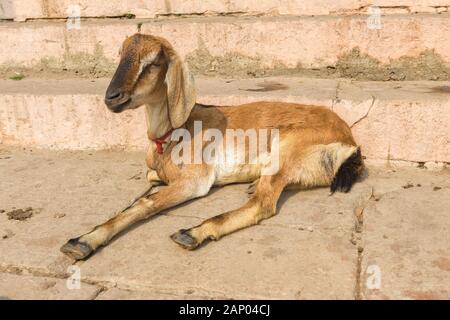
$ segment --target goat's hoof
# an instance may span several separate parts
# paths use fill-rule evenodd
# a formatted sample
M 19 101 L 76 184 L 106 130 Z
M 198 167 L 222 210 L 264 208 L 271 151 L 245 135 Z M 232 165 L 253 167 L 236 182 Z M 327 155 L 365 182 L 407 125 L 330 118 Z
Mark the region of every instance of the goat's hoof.
M 81 260 L 87 257 L 94 251 L 88 243 L 79 240 L 79 238 L 73 238 L 75 239 L 70 239 L 67 243 L 60 248 L 61 252 L 76 260 Z
M 170 236 L 172 240 L 178 244 L 182 247 L 189 250 L 192 250 L 198 247 L 199 245 L 198 241 L 191 235 L 189 230 L 182 229 L 175 233 Z

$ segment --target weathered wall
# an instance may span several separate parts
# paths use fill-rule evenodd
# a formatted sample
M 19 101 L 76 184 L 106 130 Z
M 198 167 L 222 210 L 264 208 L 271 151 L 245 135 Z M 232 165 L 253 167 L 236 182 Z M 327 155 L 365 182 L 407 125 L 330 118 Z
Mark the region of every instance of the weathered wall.
M 130 0 L 126 1 L 120 0 L 33 0 L 1 0 L 2 17 L 20 21 L 36 18 L 64 18 L 68 16 L 67 10 L 70 4 L 79 4 L 81 16 L 86 17 L 109 17 L 129 15 L 144 18 L 152 18 L 164 15 L 276 15 L 317 15 L 365 13 L 369 5 L 376 5 L 383 9 L 383 13 L 388 14 L 392 13 L 439 12 L 447 11 L 450 4 L 448 0 L 424 0 L 420 1 L 410 0 L 324 0 L 320 1 L 310 0 L 192 0 Z
M 332 77 L 345 77 L 372 80 L 450 80 L 450 13 L 443 14 L 389 15 L 382 18 L 382 28 L 369 30 L 365 16 L 302 17 L 203 17 L 154 20 L 132 19 L 97 19 L 81 20 L 80 29 L 68 29 L 63 21 L 4 22 L 0 24 L 0 39 L 2 46 L 0 53 L 0 73 L 8 77 L 10 73 L 24 67 L 26 75 L 36 71 L 72 72 L 72 75 L 109 76 L 118 60 L 118 52 L 124 38 L 139 31 L 165 37 L 188 62 L 196 74 L 216 75 L 230 77 L 247 77 L 294 74 L 305 76 Z

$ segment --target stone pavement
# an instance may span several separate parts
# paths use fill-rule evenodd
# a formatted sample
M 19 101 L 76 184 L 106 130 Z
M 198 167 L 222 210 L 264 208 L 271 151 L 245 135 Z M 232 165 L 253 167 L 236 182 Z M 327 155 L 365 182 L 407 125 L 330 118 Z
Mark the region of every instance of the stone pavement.
M 169 235 L 179 229 L 197 224 L 202 220 L 238 206 L 247 201 L 246 185 L 234 185 L 212 190 L 209 196 L 181 205 L 135 227 L 123 234 L 88 260 L 77 263 L 81 277 L 80 289 L 73 289 L 73 282 L 66 282 L 73 261 L 61 254 L 58 249 L 69 238 L 86 232 L 112 215 L 146 187 L 144 157 L 140 152 L 45 151 L 34 149 L 0 148 L 0 299 L 203 299 L 231 298 L 304 299 L 450 299 L 450 293 L 450 172 L 448 168 L 438 172 L 416 167 L 370 166 L 368 177 L 354 187 L 351 193 L 329 196 L 326 189 L 284 192 L 279 204 L 279 214 L 257 226 L 240 231 L 192 252 L 183 250 L 169 239 Z

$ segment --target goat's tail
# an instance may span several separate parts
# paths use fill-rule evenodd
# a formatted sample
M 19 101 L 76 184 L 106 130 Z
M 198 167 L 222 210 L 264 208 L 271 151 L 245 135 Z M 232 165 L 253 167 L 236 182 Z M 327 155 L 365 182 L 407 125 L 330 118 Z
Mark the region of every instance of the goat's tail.
M 363 160 L 361 154 L 360 147 L 357 147 L 340 166 L 333 179 L 329 190 L 333 193 L 336 191 L 346 192 L 345 193 L 350 191 L 353 185 L 361 175 L 364 170 L 364 165 Z

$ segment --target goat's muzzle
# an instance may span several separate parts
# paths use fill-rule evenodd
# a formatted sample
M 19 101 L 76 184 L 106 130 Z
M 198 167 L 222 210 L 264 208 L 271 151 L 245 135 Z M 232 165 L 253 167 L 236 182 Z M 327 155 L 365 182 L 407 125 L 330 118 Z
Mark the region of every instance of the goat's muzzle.
M 112 91 L 109 87 L 105 95 L 105 103 L 110 111 L 117 113 L 121 112 L 126 109 L 127 105 L 130 103 L 131 99 L 129 94 L 122 92 L 121 91 L 116 89 Z

